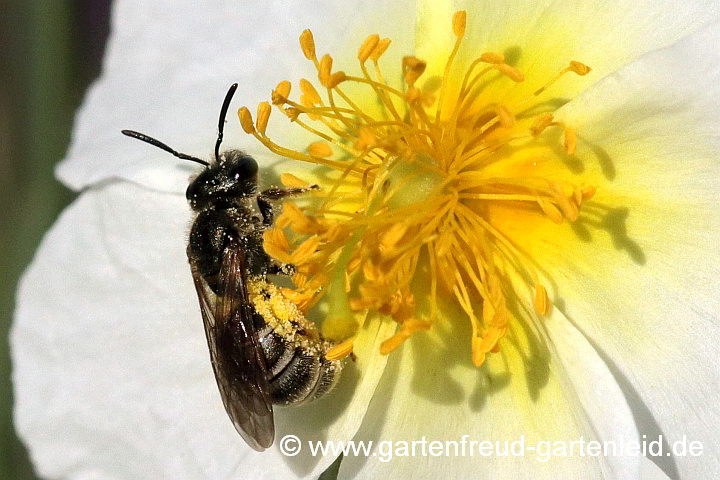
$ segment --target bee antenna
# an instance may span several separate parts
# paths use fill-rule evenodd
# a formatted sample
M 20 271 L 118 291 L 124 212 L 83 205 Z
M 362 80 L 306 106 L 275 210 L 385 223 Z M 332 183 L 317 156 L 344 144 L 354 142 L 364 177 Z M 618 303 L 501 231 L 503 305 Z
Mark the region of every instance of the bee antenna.
M 227 112 L 231 101 L 239 84 L 235 83 L 230 86 L 230 87 L 225 97 L 220 113 L 218 127 L 218 135 L 215 147 L 215 158 L 218 163 L 220 159 L 219 149 L 223 139 L 224 124 L 225 122 Z
M 147 135 L 131 130 L 123 130 L 120 132 L 125 135 L 142 141 L 162 149 L 181 159 L 192 161 L 200 164 L 206 167 L 210 165 L 207 161 L 185 154 L 178 152 L 167 145 Z

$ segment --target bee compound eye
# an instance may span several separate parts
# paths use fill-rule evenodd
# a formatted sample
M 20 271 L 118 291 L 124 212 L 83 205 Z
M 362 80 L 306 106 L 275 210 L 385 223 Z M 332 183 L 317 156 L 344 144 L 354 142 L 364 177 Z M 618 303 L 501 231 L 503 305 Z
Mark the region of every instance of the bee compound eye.
M 194 180 L 190 182 L 186 190 L 186 199 L 190 202 L 193 207 L 198 207 L 203 205 L 208 199 L 208 188 L 212 183 L 212 173 L 207 169 L 201 172 Z
M 258 165 L 256 161 L 253 157 L 243 154 L 239 154 L 230 158 L 230 165 L 231 163 L 230 173 L 231 177 L 236 180 L 244 180 L 253 179 L 257 176 L 258 170 Z

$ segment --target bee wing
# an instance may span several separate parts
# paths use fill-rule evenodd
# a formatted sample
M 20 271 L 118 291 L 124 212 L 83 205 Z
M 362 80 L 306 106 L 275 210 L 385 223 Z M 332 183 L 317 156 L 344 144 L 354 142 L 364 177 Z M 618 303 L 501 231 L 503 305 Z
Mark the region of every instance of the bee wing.
M 274 439 L 274 428 L 272 404 L 270 399 L 265 358 L 256 333 L 246 287 L 244 255 L 241 249 L 228 249 L 225 254 L 220 274 L 221 284 L 221 296 L 214 295 L 201 275 L 193 271 L 193 277 L 200 305 L 214 373 L 225 408 L 236 429 L 246 442 L 255 450 L 262 451 L 271 446 Z

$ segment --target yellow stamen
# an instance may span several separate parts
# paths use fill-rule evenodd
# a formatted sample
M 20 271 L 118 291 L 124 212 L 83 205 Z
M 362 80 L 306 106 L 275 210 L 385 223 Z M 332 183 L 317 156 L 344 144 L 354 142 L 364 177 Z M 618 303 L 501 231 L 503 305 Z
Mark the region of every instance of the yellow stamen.
M 390 353 L 401 345 L 415 333 L 418 331 L 430 329 L 431 325 L 430 322 L 417 319 L 412 319 L 403 323 L 398 332 L 388 339 L 381 343 L 380 348 L 380 352 L 382 355 L 386 355 Z
M 427 64 L 423 61 L 413 56 L 407 56 L 403 58 L 403 67 L 405 71 L 404 81 L 409 85 L 412 86 L 424 72 Z
M 493 64 L 500 64 L 504 63 L 505 59 L 504 55 L 499 53 L 491 52 L 485 52 L 479 57 L 482 62 Z
M 458 37 L 463 37 L 465 32 L 466 26 L 467 13 L 464 11 L 459 11 L 454 14 L 452 21 L 452 25 L 453 33 Z
M 581 188 L 583 202 L 591 199 L 595 194 L 597 189 L 593 186 L 589 185 L 590 186 L 585 186 Z
M 272 230 L 267 230 L 263 232 L 264 240 L 264 247 L 267 253 L 278 260 L 284 263 L 290 263 L 292 259 L 291 255 L 288 252 L 290 248 L 288 241 L 282 230 L 274 229 Z
M 353 340 L 346 340 L 328 350 L 325 356 L 326 359 L 331 361 L 336 360 L 340 360 L 345 358 L 351 355 L 353 351 Z
M 573 128 L 564 125 L 564 148 L 566 152 L 570 155 L 574 154 L 576 150 L 576 134 Z
M 250 111 L 249 112 L 248 108 L 243 106 L 238 111 L 238 116 L 240 120 L 241 125 L 245 133 L 251 134 L 255 133 L 255 129 Z
M 404 56 L 399 72 L 387 78 L 402 78 L 401 86 L 388 84 L 378 62 L 390 45 L 390 40 L 369 34 L 357 51 L 358 76 L 333 71 L 333 59 L 328 53 L 317 60 L 312 32 L 306 30 L 299 39 L 304 54 L 316 70 L 322 96 L 309 80 L 299 79 L 300 101 L 290 98 L 291 84 L 283 80 L 272 93 L 272 104 L 296 125 L 317 138 L 302 152 L 283 147 L 266 136 L 269 104 L 260 104 L 255 125 L 247 108 L 238 110 L 242 128 L 278 155 L 325 167 L 320 177 L 328 184 L 311 198 L 287 200 L 273 228 L 264 233 L 265 250 L 276 259 L 295 265 L 294 287 L 281 290 L 304 313 L 322 300 L 328 310 L 322 329 L 327 338 L 342 342 L 327 354 L 332 359 L 348 356 L 361 323 L 355 316 L 367 310 L 398 324 L 396 333 L 381 343 L 380 353 L 389 354 L 419 331 L 431 329 L 443 317 L 443 302 L 455 302 L 471 328 L 470 357 L 475 366 L 483 364 L 487 356 L 500 350 L 517 311 L 547 315 L 552 305 L 537 272 L 543 267 L 507 235 L 493 212 L 501 212 L 502 219 L 531 215 L 543 222 L 561 223 L 578 219 L 584 204 L 596 194 L 594 185 L 578 185 L 559 175 L 545 175 L 558 152 L 547 144 L 546 129 L 563 128 L 563 151 L 572 156 L 578 147 L 575 129 L 554 118 L 548 107 L 536 112 L 537 97 L 567 72 L 585 76 L 591 69 L 575 60 L 532 94 L 509 100 L 490 97 L 484 89 L 494 82 L 524 82 L 525 74 L 508 64 L 501 53 L 485 52 L 466 65 L 467 69 L 458 76 L 454 63 L 467 29 L 467 13 L 458 11 L 451 20 L 455 43 L 447 59 L 438 89 L 426 91 L 420 81 L 428 62 L 414 56 Z M 287 173 L 280 180 L 291 188 L 307 188 L 307 183 Z M 516 291 L 508 279 L 523 278 L 531 289 Z M 522 221 L 513 228 L 521 231 L 526 224 Z
M 329 88 L 327 84 L 332 73 L 332 65 L 333 61 L 331 56 L 328 54 L 324 54 L 320 61 L 320 65 L 318 73 L 318 77 L 321 83 L 327 88 Z
M 504 63 L 496 64 L 495 63 L 494 68 L 495 68 L 515 82 L 520 82 L 524 81 L 524 74 L 511 66 Z
M 292 263 L 300 266 L 307 263 L 311 260 L 313 255 L 317 249 L 320 243 L 320 239 L 317 235 L 313 235 L 298 246 L 295 250 L 292 255 Z
M 315 155 L 322 157 L 329 157 L 333 155 L 332 148 L 325 142 L 315 142 L 310 144 L 308 148 L 308 152 Z
M 553 118 L 552 114 L 547 113 L 539 116 L 535 120 L 530 128 L 530 130 L 533 136 L 536 136 L 543 132 L 547 127 L 551 125 Z
M 323 104 L 321 98 L 317 91 L 314 87 L 309 81 L 305 79 L 300 79 L 300 87 L 302 92 L 308 99 L 311 105 Z
M 577 74 L 581 76 L 587 75 L 591 70 L 591 68 L 579 62 L 575 61 L 571 61 L 570 64 L 569 70 L 570 70 Z
M 563 224 L 563 216 L 559 209 L 552 203 L 548 200 L 544 198 L 538 198 L 537 201 L 540 207 L 545 214 L 554 222 L 558 224 Z
M 388 48 L 391 42 L 391 40 L 387 38 L 380 40 L 371 54 L 370 57 L 373 62 L 377 62 L 379 59 L 385 52 Z
M 261 102 L 257 108 L 257 119 L 256 126 L 257 130 L 261 135 L 265 135 L 265 133 L 268 123 L 271 112 L 271 108 L 268 102 Z
M 305 29 L 302 33 L 300 37 L 300 42 L 302 50 L 304 54 L 307 59 L 312 61 L 316 61 L 316 55 L 315 44 L 314 39 L 312 33 L 309 29 Z
M 271 99 L 273 105 L 281 105 L 285 103 L 288 99 L 290 94 L 291 88 L 291 83 L 288 81 L 283 81 L 277 84 L 275 89 L 272 93 Z
M 361 63 L 365 63 L 368 59 L 374 52 L 377 46 L 380 41 L 379 35 L 374 34 L 367 37 L 367 38 L 361 47 L 358 53 L 358 58 Z
M 535 288 L 535 308 L 537 313 L 541 315 L 546 315 L 549 311 L 550 307 L 550 303 L 547 291 L 543 285 L 537 284 Z
M 575 73 L 578 75 L 583 76 L 587 74 L 592 70 L 587 66 L 579 62 L 571 61 L 569 66 L 562 70 L 558 73 L 549 81 L 542 87 L 536 91 L 533 95 L 533 97 L 539 96 L 541 94 L 545 91 L 561 77 L 566 73 L 571 72 Z

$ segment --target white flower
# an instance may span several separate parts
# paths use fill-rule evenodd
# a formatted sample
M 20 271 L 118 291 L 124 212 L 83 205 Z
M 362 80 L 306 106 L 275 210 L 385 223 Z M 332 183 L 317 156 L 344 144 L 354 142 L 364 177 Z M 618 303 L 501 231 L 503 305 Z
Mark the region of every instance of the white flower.
M 669 456 L 653 459 L 670 478 L 711 478 L 720 468 L 715 400 L 720 388 L 718 274 L 720 147 L 718 140 L 720 13 L 713 2 L 629 2 L 570 5 L 560 2 L 358 2 L 350 9 L 344 2 L 145 2 L 128 0 L 115 2 L 113 29 L 103 73 L 81 109 L 68 158 L 58 168 L 59 179 L 81 193 L 48 234 L 21 283 L 12 338 L 17 426 L 41 475 L 56 478 L 316 478 L 335 458 L 312 457 L 306 448 L 296 457 L 283 457 L 275 447 L 259 455 L 244 445 L 226 417 L 215 385 L 185 253 L 186 234 L 192 217 L 183 193 L 194 167 L 119 134 L 124 127 L 145 132 L 188 154 L 201 156 L 212 150 L 219 106 L 226 88 L 237 80 L 241 104 L 254 105 L 264 100 L 280 80 L 316 77 L 315 69 L 302 56 L 296 39 L 305 28 L 312 28 L 319 49 L 332 51 L 338 70 L 352 71 L 356 50 L 369 32 L 394 40 L 382 61 L 385 73 L 400 65 L 402 55 L 445 59 L 454 39 L 448 25 L 454 11 L 464 8 L 477 27 L 465 41 L 483 51 L 504 51 L 528 80 L 521 88 L 530 94 L 573 59 L 593 67 L 593 74 L 563 83 L 560 93 L 570 101 L 554 113 L 577 132 L 579 162 L 568 165 L 600 185 L 610 210 L 570 227 L 541 228 L 532 241 L 508 224 L 507 235 L 531 252 L 555 302 L 550 315 L 513 335 L 514 354 L 500 348 L 501 361 L 477 368 L 468 360 L 468 329 L 419 333 L 387 357 L 377 354 L 381 344 L 396 331 L 393 322 L 371 318 L 355 338 L 357 363 L 350 365 L 337 391 L 311 406 L 276 410 L 277 437 L 294 433 L 304 440 L 460 440 L 465 433 L 473 440 L 601 440 L 626 441 L 664 436 L 666 448 L 684 437 L 704 444 L 703 456 Z M 338 478 L 642 478 L 663 478 L 662 471 L 643 458 L 575 456 L 542 462 L 527 453 L 525 457 L 398 457 L 386 463 L 375 457 L 345 457 Z M 302 171 L 302 164 L 279 162 L 229 118 L 224 146 L 242 148 L 276 172 Z M 272 118 L 268 135 L 302 150 L 310 137 L 298 137 L 285 121 Z M 430 63 L 428 73 L 442 73 L 443 64 Z M 273 181 L 268 167 L 261 182 Z

